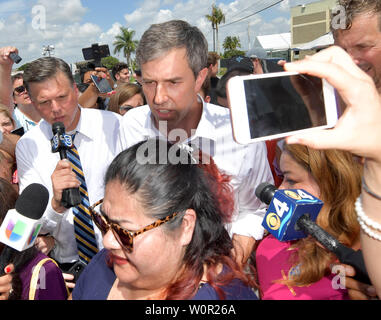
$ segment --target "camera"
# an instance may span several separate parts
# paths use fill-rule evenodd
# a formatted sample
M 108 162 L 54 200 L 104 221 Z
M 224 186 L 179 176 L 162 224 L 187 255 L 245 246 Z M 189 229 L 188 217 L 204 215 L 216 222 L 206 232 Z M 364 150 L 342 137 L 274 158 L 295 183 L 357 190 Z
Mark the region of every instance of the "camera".
M 87 60 L 93 60 L 94 62 L 95 67 L 101 67 L 101 59 L 110 56 L 110 52 L 109 47 L 110 46 L 106 45 L 92 44 L 92 46 L 88 48 L 83 48 L 82 50 L 84 59 Z

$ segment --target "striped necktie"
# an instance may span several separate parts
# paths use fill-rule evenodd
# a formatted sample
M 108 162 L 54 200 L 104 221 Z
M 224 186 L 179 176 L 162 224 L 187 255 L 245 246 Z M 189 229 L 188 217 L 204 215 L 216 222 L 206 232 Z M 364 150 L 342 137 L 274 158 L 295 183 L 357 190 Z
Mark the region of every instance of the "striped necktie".
M 72 208 L 74 216 L 74 227 L 75 235 L 78 251 L 79 259 L 86 264 L 90 262 L 91 259 L 98 251 L 93 225 L 90 213 L 88 207 L 90 206 L 85 178 L 83 172 L 78 151 L 74 145 L 74 140 L 76 133 L 72 136 L 73 144 L 73 148 L 68 150 L 67 151 L 67 156 L 77 177 L 81 183 L 80 188 L 79 186 L 82 201 L 79 205 Z

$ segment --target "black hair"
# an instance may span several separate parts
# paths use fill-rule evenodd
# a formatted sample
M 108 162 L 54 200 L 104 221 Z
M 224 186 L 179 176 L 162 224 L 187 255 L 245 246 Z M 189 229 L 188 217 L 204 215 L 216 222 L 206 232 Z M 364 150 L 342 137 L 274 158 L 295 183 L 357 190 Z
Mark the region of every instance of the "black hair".
M 115 80 L 116 80 L 116 76 L 121 70 L 125 69 L 129 69 L 129 68 L 128 64 L 121 62 L 117 64 L 112 68 L 112 75 Z
M 112 162 L 105 175 L 105 185 L 115 181 L 120 183 L 130 195 L 134 195 L 144 209 L 145 214 L 158 219 L 162 219 L 177 211 L 178 215 L 172 220 L 162 226 L 167 234 L 181 227 L 182 220 L 187 209 L 193 209 L 196 214 L 196 219 L 192 238 L 185 251 L 181 267 L 175 281 L 167 286 L 166 293 L 166 299 L 187 299 L 193 296 L 197 291 L 206 266 L 210 267 L 207 278 L 211 286 L 216 289 L 220 298 L 224 298 L 224 294 L 218 286 L 223 283 L 237 277 L 248 283 L 248 278 L 241 270 L 233 256 L 233 243 L 224 224 L 231 221 L 231 217 L 234 209 L 234 197 L 229 183 L 230 177 L 219 172 L 211 157 L 205 156 L 197 150 L 191 153 L 186 146 L 174 144 L 159 138 L 140 142 L 120 153 Z M 220 276 L 215 267 L 220 264 L 229 266 L 227 272 Z

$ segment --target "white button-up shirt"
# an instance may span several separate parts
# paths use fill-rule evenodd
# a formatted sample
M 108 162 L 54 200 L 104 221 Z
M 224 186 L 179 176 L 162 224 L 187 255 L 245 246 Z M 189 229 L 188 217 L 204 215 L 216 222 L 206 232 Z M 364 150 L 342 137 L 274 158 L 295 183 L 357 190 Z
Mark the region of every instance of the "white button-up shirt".
M 197 128 L 191 137 L 181 142 L 194 144 L 204 152 L 212 156 L 218 168 L 223 172 L 230 175 L 235 198 L 235 210 L 232 223 L 226 226 L 231 235 L 236 234 L 253 237 L 258 240 L 262 238 L 264 230 L 261 225 L 267 207 L 255 195 L 255 189 L 261 183 L 266 181 L 273 184 L 273 179 L 268 162 L 266 145 L 262 142 L 245 145 L 240 145 L 233 140 L 232 129 L 229 109 L 203 102 L 203 112 Z M 145 105 L 131 110 L 123 116 L 122 124 L 126 135 L 125 139 L 130 146 L 147 139 L 158 136 L 164 137 L 155 126 L 149 106 Z M 174 136 L 168 140 L 175 140 Z M 181 134 L 181 130 L 176 132 Z
M 69 263 L 78 260 L 77 247 L 74 233 L 72 208 L 61 214 L 54 211 L 51 206 L 51 201 L 53 194 L 51 176 L 60 158 L 59 153 L 51 153 L 52 126 L 43 120 L 39 125 L 26 133 L 18 142 L 16 148 L 16 156 L 20 188 L 20 192 L 31 183 L 40 183 L 48 189 L 50 196 L 49 202 L 43 217 L 43 225 L 41 233 L 50 233 L 56 240 L 56 247 L 52 253 L 52 257 L 60 263 Z M 125 136 L 120 133 L 120 124 L 121 116 L 113 112 L 81 108 L 81 116 L 76 129 L 77 133 L 74 142 L 79 153 L 88 191 L 89 201 L 92 204 L 102 198 L 104 194 L 104 175 L 109 165 L 118 153 L 122 151 L 125 144 L 121 139 Z M 103 249 L 102 236 L 99 230 L 94 226 L 95 233 L 99 249 Z

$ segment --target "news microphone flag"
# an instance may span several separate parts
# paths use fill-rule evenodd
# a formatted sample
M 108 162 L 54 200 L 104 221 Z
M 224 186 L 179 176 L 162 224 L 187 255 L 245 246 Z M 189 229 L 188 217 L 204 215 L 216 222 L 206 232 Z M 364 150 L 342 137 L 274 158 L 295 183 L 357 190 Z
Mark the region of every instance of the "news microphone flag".
M 15 208 L 8 211 L 0 228 L 0 242 L 10 247 L 19 251 L 23 251 L 33 246 L 42 225 L 42 216 L 46 208 L 49 198 L 49 194 L 46 188 L 39 184 L 31 184 L 23 191 L 17 200 Z
M 14 209 L 9 210 L 0 228 L 0 242 L 1 242 L 19 251 L 23 251 L 33 246 L 35 240 L 40 230 L 41 226 L 41 219 L 37 220 L 30 219 L 20 214 Z
M 323 202 L 306 191 L 299 189 L 289 189 L 287 190 L 276 190 L 270 204 L 262 223 L 262 226 L 271 233 L 274 237 L 280 241 L 289 241 L 306 237 L 306 233 L 297 226 L 297 222 L 301 216 L 306 215 L 313 221 L 315 221 L 323 205 Z

